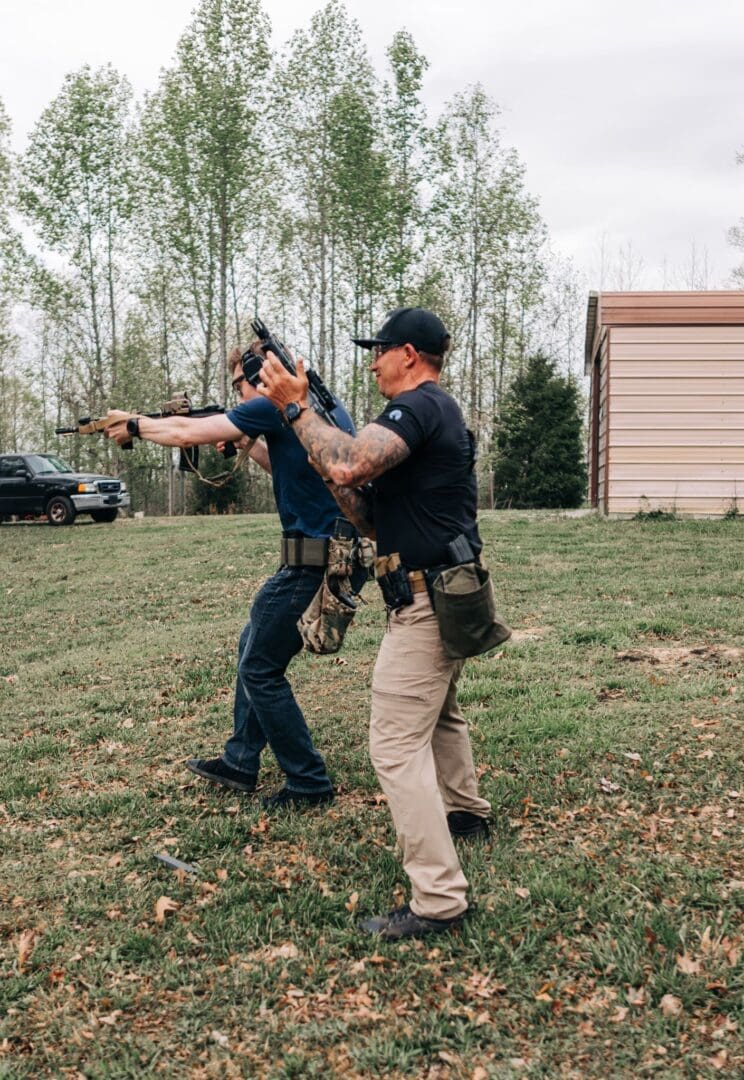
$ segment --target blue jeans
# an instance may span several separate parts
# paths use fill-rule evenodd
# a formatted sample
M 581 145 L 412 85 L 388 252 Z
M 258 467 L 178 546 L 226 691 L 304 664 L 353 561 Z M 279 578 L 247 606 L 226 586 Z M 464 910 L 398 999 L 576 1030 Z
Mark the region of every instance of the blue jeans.
M 248 621 L 240 637 L 238 670 L 234 706 L 234 730 L 223 751 L 222 758 L 230 766 L 252 775 L 258 775 L 261 752 L 268 743 L 286 777 L 287 788 L 299 793 L 316 793 L 333 790 L 323 759 L 314 747 L 309 730 L 285 674 L 289 662 L 302 649 L 302 640 L 295 624 L 309 604 L 323 578 L 324 568 L 282 566 L 260 589 L 252 605 Z

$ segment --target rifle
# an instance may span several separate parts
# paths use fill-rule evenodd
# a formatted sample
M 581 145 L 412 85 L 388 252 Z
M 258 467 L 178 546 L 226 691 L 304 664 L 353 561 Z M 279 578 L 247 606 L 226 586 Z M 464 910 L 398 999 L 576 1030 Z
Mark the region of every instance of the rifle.
M 285 347 L 268 329 L 261 319 L 257 318 L 251 322 L 252 329 L 262 344 L 260 351 L 263 355 L 247 351 L 242 355 L 241 360 L 245 377 L 254 388 L 260 381 L 260 371 L 266 352 L 271 351 L 290 374 L 296 375 L 296 367 Z M 332 413 L 339 403 L 314 369 L 306 367 L 305 372 L 308 379 L 311 407 L 329 424 L 349 433 L 349 430 Z
M 176 392 L 172 399 L 164 404 L 159 412 L 147 413 L 137 413 L 136 415 L 155 419 L 173 416 L 185 416 L 196 418 L 225 413 L 225 409 L 215 403 L 199 408 L 193 408 L 186 392 Z M 55 429 L 56 435 L 91 434 L 102 431 L 118 421 L 108 417 L 96 418 L 87 417 L 79 419 L 77 427 L 59 428 Z M 179 470 L 198 473 L 199 446 L 180 448 Z M 226 459 L 235 456 L 237 451 L 233 442 L 227 442 L 222 454 Z M 122 450 L 133 450 L 133 440 L 121 445 Z

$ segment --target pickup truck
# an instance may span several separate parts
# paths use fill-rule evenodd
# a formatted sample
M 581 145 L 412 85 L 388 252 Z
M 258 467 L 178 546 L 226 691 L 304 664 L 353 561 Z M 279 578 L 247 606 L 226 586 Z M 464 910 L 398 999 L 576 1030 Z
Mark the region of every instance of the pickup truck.
M 78 514 L 90 514 L 95 522 L 114 522 L 120 509 L 130 506 L 130 496 L 123 481 L 102 475 L 75 472 L 73 468 L 56 454 L 44 453 L 0 453 L 0 521 L 13 516 L 24 518 L 45 515 L 51 526 L 71 525 Z

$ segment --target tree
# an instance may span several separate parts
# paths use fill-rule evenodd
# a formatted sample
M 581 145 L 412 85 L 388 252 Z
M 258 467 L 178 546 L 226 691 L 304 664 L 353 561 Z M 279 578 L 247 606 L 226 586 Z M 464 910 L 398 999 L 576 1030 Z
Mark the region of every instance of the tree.
M 414 283 L 412 276 L 420 253 L 423 216 L 421 201 L 421 188 L 425 175 L 423 148 L 425 140 L 425 111 L 419 97 L 424 73 L 429 65 L 427 59 L 418 51 L 411 35 L 403 29 L 395 34 L 387 52 L 393 83 L 384 87 L 387 156 L 391 166 L 390 229 L 391 248 L 389 258 L 389 273 L 392 277 L 394 306 L 402 306 L 409 302 Z
M 339 267 L 339 155 L 338 134 L 333 131 L 340 120 L 347 124 L 349 115 L 345 105 L 369 101 L 370 89 L 375 81 L 357 23 L 350 19 L 340 0 L 331 0 L 312 17 L 309 31 L 297 31 L 291 39 L 288 53 L 276 73 L 273 109 L 285 189 L 284 194 L 293 225 L 291 232 L 295 270 L 294 300 L 301 307 L 306 339 L 311 344 L 310 357 L 332 386 L 337 380 L 337 351 L 338 313 L 349 301 L 349 291 Z M 363 173 L 368 162 L 356 159 L 353 164 L 354 170 Z
M 586 470 L 582 432 L 582 403 L 577 383 L 557 372 L 555 363 L 541 352 L 528 359 L 523 373 L 517 375 L 505 397 L 497 427 L 497 458 L 493 477 L 496 505 L 514 508 L 567 508 L 579 506 L 583 500 L 586 487 Z
M 514 151 L 503 148 L 496 124 L 497 109 L 480 86 L 456 95 L 433 130 L 430 141 L 431 175 L 434 193 L 428 217 L 432 243 L 437 247 L 440 281 L 449 294 L 452 317 L 448 322 L 458 349 L 453 356 L 449 377 L 457 394 L 463 399 L 467 418 L 482 439 L 487 441 L 511 363 L 521 364 L 529 343 L 529 314 L 537 309 L 545 274 L 540 255 L 546 233 L 534 199 L 525 190 L 524 169 Z
M 129 169 L 129 113 L 132 88 L 110 65 L 93 72 L 88 65 L 66 77 L 61 92 L 42 114 L 31 135 L 29 147 L 22 161 L 18 200 L 46 246 L 62 257 L 80 284 L 81 316 L 89 343 L 80 357 L 86 367 L 84 384 L 81 389 L 88 408 L 98 411 L 106 404 L 116 383 L 119 348 L 120 280 L 122 231 L 132 209 Z
M 226 364 L 228 329 L 234 320 L 229 308 L 235 255 L 245 244 L 260 250 L 263 193 L 268 172 L 262 151 L 261 118 L 264 101 L 264 78 L 269 62 L 268 38 L 269 24 L 258 0 L 201 0 L 191 23 L 179 41 L 175 67 L 163 73 L 158 91 L 145 103 L 138 143 L 140 186 L 143 193 L 143 227 L 148 238 L 152 265 L 160 267 L 160 276 L 174 276 L 189 297 L 200 338 L 198 373 L 200 395 L 205 401 L 216 384 L 224 401 L 227 397 Z

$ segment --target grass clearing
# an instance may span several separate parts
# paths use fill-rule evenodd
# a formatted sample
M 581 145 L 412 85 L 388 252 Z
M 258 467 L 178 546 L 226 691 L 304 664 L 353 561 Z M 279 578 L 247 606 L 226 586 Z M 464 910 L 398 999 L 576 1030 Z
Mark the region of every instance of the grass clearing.
M 30 524 L 0 527 L 0 828 L 0 1077 L 262 1077 L 363 1076 L 451 1078 L 735 1076 L 742 1072 L 744 867 L 741 672 L 744 641 L 744 528 L 740 522 L 567 520 L 544 512 L 483 514 L 482 528 L 503 611 L 518 631 L 515 642 L 467 664 L 461 686 L 484 796 L 493 803 L 493 842 L 460 851 L 478 908 L 459 935 L 400 946 L 372 942 L 354 929 L 360 915 L 389 910 L 407 885 L 394 851 L 394 832 L 366 753 L 370 674 L 385 615 L 372 585 L 340 658 L 300 656 L 293 664 L 293 684 L 342 796 L 330 809 L 282 818 L 262 815 L 254 797 L 220 793 L 182 768 L 185 757 L 218 753 L 229 730 L 237 637 L 257 585 L 276 565 L 278 521 L 272 516 L 128 521 L 59 529 Z M 152 858 L 160 850 L 199 866 L 199 876 L 173 873 Z M 272 791 L 282 779 L 267 753 L 261 790 Z M 173 901 L 173 911 L 157 913 L 162 896 Z

